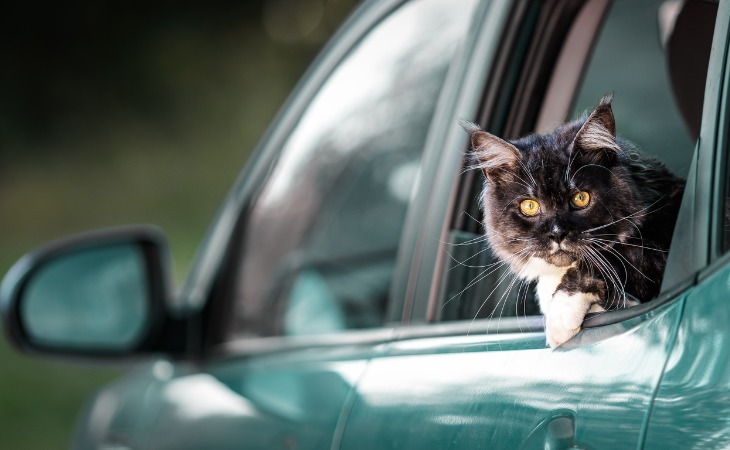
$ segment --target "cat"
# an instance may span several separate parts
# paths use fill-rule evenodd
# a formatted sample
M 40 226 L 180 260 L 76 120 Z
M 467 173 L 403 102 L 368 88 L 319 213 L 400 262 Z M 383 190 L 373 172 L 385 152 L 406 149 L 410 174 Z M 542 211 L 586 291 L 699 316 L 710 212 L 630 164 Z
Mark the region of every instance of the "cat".
M 579 333 L 586 313 L 627 307 L 650 300 L 658 295 L 667 255 L 684 188 L 684 180 L 674 175 L 659 161 L 639 153 L 633 144 L 617 136 L 611 103 L 613 95 L 603 97 L 592 112 L 577 120 L 560 125 L 551 133 L 530 135 L 509 142 L 493 135 L 468 122 L 462 124 L 471 136 L 471 168 L 481 170 L 486 178 L 480 201 L 487 240 L 497 257 L 508 263 L 511 270 L 519 278 L 537 281 L 536 293 L 540 309 L 544 316 L 547 346 L 555 348 Z

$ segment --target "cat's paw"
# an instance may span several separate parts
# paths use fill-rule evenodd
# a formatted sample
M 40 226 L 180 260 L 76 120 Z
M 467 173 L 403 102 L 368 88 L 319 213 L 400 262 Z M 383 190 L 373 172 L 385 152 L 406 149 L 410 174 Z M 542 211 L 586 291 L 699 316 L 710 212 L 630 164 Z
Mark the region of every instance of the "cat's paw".
M 565 291 L 559 290 L 553 295 L 549 312 L 546 316 L 546 337 L 547 343 L 552 349 L 561 345 L 573 337 L 581 330 L 581 326 L 586 314 L 592 307 L 597 302 L 598 298 L 595 294 L 585 293 L 575 293 L 571 294 Z

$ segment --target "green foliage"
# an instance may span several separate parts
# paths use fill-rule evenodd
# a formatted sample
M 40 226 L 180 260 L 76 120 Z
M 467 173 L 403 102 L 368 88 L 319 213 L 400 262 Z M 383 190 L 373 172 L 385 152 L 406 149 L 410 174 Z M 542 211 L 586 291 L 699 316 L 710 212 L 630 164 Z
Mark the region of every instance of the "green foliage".
M 109 381 L 118 374 L 118 370 L 97 367 L 91 368 L 48 361 L 21 355 L 9 347 L 5 341 L 0 341 L 0 447 L 5 449 L 28 450 L 64 448 L 70 440 L 74 430 L 74 422 L 85 400 L 91 396 L 98 386 Z
M 84 230 L 134 223 L 154 223 L 164 228 L 173 250 L 176 281 L 182 281 L 204 232 L 254 145 L 322 42 L 353 4 L 342 0 L 335 12 L 325 10 L 327 21 L 298 41 L 276 41 L 265 23 L 275 1 L 176 6 L 174 13 L 163 6 L 130 8 L 126 13 L 110 3 L 58 4 L 38 16 L 37 11 L 6 11 L 5 17 L 15 18 L 18 27 L 3 30 L 6 42 L 12 42 L 0 80 L 0 272 L 4 273 L 21 255 L 50 240 Z M 119 374 L 121 369 L 79 365 L 17 354 L 4 341 L 0 342 L 0 449 L 64 449 L 73 433 L 73 423 L 84 402 L 97 388 Z

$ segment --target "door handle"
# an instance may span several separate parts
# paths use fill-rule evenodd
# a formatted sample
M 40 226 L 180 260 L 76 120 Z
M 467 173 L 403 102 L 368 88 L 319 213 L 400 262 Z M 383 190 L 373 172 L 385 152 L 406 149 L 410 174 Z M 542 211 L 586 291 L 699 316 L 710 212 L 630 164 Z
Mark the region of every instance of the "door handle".
M 573 418 L 568 416 L 560 416 L 550 420 L 547 427 L 547 431 L 545 439 L 545 450 L 562 450 L 580 448 L 575 446 L 574 440 L 575 436 L 575 423 Z
M 575 442 L 575 418 L 571 412 L 561 412 L 542 421 L 528 436 L 520 447 L 520 450 L 534 450 L 538 449 L 551 450 L 588 450 L 590 447 Z

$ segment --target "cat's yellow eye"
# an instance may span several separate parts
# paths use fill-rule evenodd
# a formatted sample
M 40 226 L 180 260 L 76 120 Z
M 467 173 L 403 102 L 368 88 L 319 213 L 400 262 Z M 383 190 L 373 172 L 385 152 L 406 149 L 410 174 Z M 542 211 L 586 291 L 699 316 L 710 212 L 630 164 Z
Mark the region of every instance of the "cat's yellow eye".
M 537 201 L 530 199 L 525 199 L 520 204 L 520 209 L 522 213 L 528 216 L 535 216 L 539 211 L 539 204 Z
M 587 191 L 582 191 L 574 194 L 571 199 L 571 202 L 575 207 L 580 208 L 585 208 L 589 204 L 590 200 L 590 195 Z

